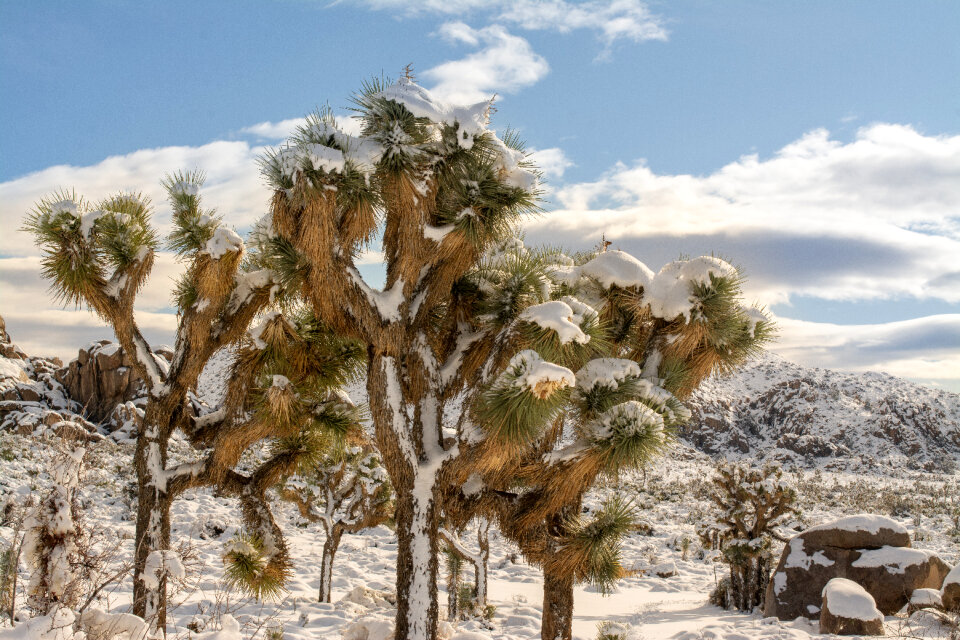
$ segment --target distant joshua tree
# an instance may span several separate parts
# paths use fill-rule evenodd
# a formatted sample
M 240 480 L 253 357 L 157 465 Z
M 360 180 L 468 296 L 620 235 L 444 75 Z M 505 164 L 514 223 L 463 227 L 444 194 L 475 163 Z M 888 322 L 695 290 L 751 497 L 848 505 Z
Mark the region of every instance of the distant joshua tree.
M 774 538 L 780 539 L 775 531 L 777 527 L 796 514 L 796 492 L 784 479 L 780 468 L 770 464 L 758 470 L 735 464 L 724 463 L 718 467 L 710 497 L 715 506 L 715 522 L 706 528 L 701 535 L 710 535 L 722 551 L 724 560 L 730 567 L 729 579 L 721 584 L 711 596 L 711 601 L 719 606 L 747 611 L 763 605 L 765 592 L 772 568 L 771 544 Z
M 323 545 L 319 594 L 319 602 L 330 602 L 333 564 L 342 536 L 346 533 L 356 533 L 389 521 L 393 516 L 393 498 L 389 480 L 374 449 L 365 443 L 361 446 L 353 445 L 332 451 L 318 461 L 314 469 L 305 471 L 285 485 L 281 492 L 282 497 L 296 504 L 302 516 L 312 522 L 319 522 L 323 526 L 326 537 Z

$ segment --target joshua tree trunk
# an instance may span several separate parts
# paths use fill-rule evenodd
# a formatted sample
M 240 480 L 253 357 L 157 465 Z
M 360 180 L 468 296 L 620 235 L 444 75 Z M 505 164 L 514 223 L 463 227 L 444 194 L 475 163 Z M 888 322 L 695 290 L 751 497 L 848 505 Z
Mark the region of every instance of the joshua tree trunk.
M 742 611 L 751 611 L 757 607 L 762 607 L 769 574 L 769 562 L 763 554 L 755 556 L 750 556 L 741 563 L 730 565 L 730 574 L 731 586 L 729 599 L 732 607 Z
M 478 533 L 478 541 L 480 550 L 479 555 L 479 562 L 475 563 L 474 567 L 476 591 L 475 592 L 475 601 L 478 610 L 482 615 L 487 604 L 488 582 L 488 566 L 490 549 L 489 544 L 489 521 L 485 518 L 481 518 Z
M 461 558 L 454 551 L 450 556 L 450 560 L 447 583 L 448 601 L 448 607 L 447 616 L 448 620 L 453 621 L 459 619 L 460 615 L 459 604 L 459 594 L 461 582 Z
M 166 575 L 162 572 L 158 579 L 144 574 L 148 558 L 153 551 L 169 549 L 170 533 L 170 509 L 172 497 L 166 490 L 166 482 L 163 472 L 166 467 L 167 451 L 167 441 L 156 424 L 144 421 L 145 437 L 138 438 L 134 460 L 138 486 L 138 501 L 135 537 L 134 584 L 133 613 L 148 621 L 152 629 L 165 631 L 167 597 L 166 592 Z
M 431 492 L 421 495 L 415 490 L 398 493 L 396 516 L 398 541 L 397 596 L 396 640 L 435 640 L 438 621 L 437 579 L 438 575 L 438 522 L 436 502 Z
M 323 550 L 321 572 L 321 579 L 319 591 L 319 601 L 327 603 L 331 602 L 331 593 L 332 571 L 333 562 L 344 531 L 344 526 L 337 524 L 333 524 L 324 543 Z
M 542 640 L 571 640 L 572 634 L 572 618 L 574 599 L 574 582 L 572 576 L 557 575 L 545 568 L 544 572 L 543 605 L 541 636 Z

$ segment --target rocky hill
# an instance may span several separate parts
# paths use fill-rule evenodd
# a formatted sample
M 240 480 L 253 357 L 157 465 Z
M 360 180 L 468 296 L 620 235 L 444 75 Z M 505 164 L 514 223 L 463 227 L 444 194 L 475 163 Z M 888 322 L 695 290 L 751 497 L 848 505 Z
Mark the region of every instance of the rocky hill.
M 694 417 L 680 435 L 685 442 L 707 454 L 738 458 L 757 458 L 801 465 L 853 470 L 858 467 L 903 466 L 916 469 L 953 471 L 960 454 L 960 395 L 919 385 L 890 375 L 875 373 L 856 374 L 798 366 L 770 353 L 732 376 L 707 381 L 688 401 Z

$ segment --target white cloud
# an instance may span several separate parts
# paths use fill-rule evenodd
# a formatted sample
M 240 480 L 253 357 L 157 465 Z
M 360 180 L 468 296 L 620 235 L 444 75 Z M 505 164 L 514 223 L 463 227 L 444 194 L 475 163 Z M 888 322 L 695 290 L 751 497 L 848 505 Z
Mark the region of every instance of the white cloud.
M 665 40 L 669 37 L 663 19 L 649 11 L 648 3 L 637 0 L 593 0 L 582 2 L 571 2 L 559 0 L 425 0 L 414 3 L 403 0 L 355 0 L 360 4 L 376 9 L 393 10 L 412 15 L 430 13 L 446 16 L 467 16 L 474 13 L 483 15 L 499 22 L 512 23 L 526 30 L 550 30 L 562 33 L 583 29 L 595 32 L 609 51 L 611 45 L 620 39 L 638 42 L 650 40 Z
M 110 157 L 97 164 L 83 167 L 64 165 L 55 166 L 0 184 L 0 227 L 6 232 L 0 235 L 0 255 L 7 256 L 39 255 L 29 235 L 18 230 L 25 216 L 38 200 L 61 188 L 73 190 L 87 201 L 96 201 L 119 192 L 139 192 L 150 198 L 155 208 L 154 221 L 164 234 L 169 229 L 171 213 L 160 181 L 165 174 L 179 170 L 203 169 L 207 176 L 202 193 L 205 206 L 215 208 L 224 216 L 227 224 L 237 228 L 248 227 L 266 212 L 270 195 L 261 178 L 256 159 L 264 150 L 245 142 L 216 141 L 199 147 L 179 146 L 140 150 L 126 155 Z
M 537 150 L 535 149 L 531 150 L 530 156 L 532 161 L 536 164 L 546 177 L 561 178 L 567 168 L 574 166 L 574 163 L 567 157 L 562 149 L 555 147 Z
M 240 133 L 252 137 L 257 140 L 268 141 L 284 140 L 294 134 L 297 128 L 306 122 L 305 117 L 288 119 L 275 122 L 271 121 L 265 121 L 241 129 Z M 359 135 L 361 128 L 359 119 L 346 114 L 336 115 L 337 122 L 341 130 L 352 135 Z
M 305 118 L 293 118 L 275 122 L 266 121 L 241 129 L 240 133 L 249 135 L 259 139 L 272 140 L 285 139 L 294 133 L 297 127 L 305 123 Z
M 480 29 L 474 29 L 463 23 L 448 23 L 441 26 L 439 33 L 445 39 L 483 48 L 460 59 L 442 63 L 423 72 L 423 77 L 433 83 L 432 92 L 440 99 L 459 104 L 471 104 L 490 99 L 498 91 L 513 92 L 537 82 L 549 71 L 549 66 L 544 58 L 536 53 L 525 39 L 511 34 L 501 25 L 493 25 Z
M 857 371 L 882 371 L 901 377 L 917 379 L 938 379 L 960 384 L 960 314 L 944 314 L 882 324 L 848 325 L 809 322 L 786 318 L 777 318 L 781 338 L 770 348 L 789 360 L 809 366 Z
M 633 252 L 655 268 L 683 253 L 717 252 L 746 267 L 752 293 L 768 304 L 787 302 L 790 295 L 798 294 L 829 299 L 857 300 L 914 297 L 960 302 L 960 137 L 924 136 L 908 126 L 880 124 L 861 129 L 854 140 L 845 144 L 830 139 L 826 131 L 814 131 L 765 160 L 748 155 L 707 176 L 657 175 L 641 162 L 632 166 L 620 164 L 596 181 L 562 186 L 552 196 L 559 208 L 527 225 L 530 239 L 577 246 L 605 235 L 619 246 Z

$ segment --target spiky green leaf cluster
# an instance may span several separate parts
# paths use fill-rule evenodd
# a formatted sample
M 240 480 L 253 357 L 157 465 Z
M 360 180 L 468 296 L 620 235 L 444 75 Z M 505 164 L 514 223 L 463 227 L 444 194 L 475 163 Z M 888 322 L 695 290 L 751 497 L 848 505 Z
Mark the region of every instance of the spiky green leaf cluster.
M 558 555 L 575 563 L 574 574 L 578 581 L 589 581 L 604 595 L 611 593 L 616 583 L 625 573 L 622 563 L 621 550 L 622 538 L 634 528 L 636 519 L 636 511 L 632 502 L 618 495 L 606 501 L 593 517 L 588 519 L 579 514 L 570 518 L 566 527 L 567 533 Z
M 155 250 L 157 245 L 156 234 L 150 225 L 148 200 L 138 195 L 120 194 L 103 200 L 94 207 L 87 204 L 73 192 L 62 191 L 39 201 L 26 219 L 22 229 L 34 235 L 35 244 L 43 251 L 42 276 L 51 282 L 51 287 L 57 298 L 66 303 L 80 304 L 96 292 L 102 293 L 107 280 L 128 270 L 146 257 L 146 253 Z M 137 286 L 142 286 L 142 279 L 137 279 Z
M 231 540 L 223 557 L 227 584 L 242 591 L 259 600 L 269 600 L 278 599 L 285 591 L 283 572 L 272 571 L 265 556 L 263 542 L 261 537 L 241 531 Z
M 167 193 L 173 213 L 173 228 L 167 239 L 167 247 L 178 255 L 183 256 L 201 251 L 222 221 L 214 210 L 202 210 L 200 190 L 205 180 L 205 174 L 201 171 L 179 171 L 166 175 L 161 182 Z
M 547 425 L 555 419 L 568 400 L 569 392 L 565 386 L 558 385 L 554 388 L 538 393 L 536 388 L 530 384 L 530 375 L 541 361 L 533 352 L 528 351 L 518 354 L 490 387 L 480 397 L 475 409 L 476 417 L 490 438 L 508 447 L 522 447 L 536 440 Z

